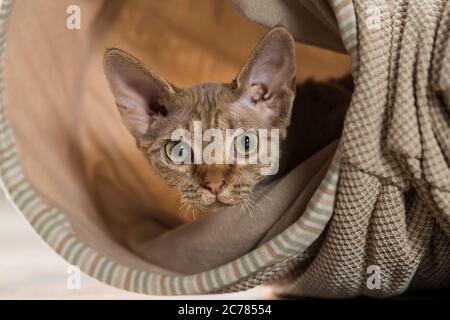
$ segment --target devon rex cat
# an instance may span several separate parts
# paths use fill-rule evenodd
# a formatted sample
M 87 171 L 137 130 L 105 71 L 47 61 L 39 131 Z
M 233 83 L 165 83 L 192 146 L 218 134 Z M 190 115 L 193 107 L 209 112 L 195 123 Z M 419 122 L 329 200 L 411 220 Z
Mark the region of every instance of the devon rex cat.
M 187 88 L 178 88 L 161 78 L 141 62 L 124 51 L 117 49 L 108 50 L 105 55 L 104 66 L 106 75 L 124 124 L 135 138 L 137 145 L 153 167 L 168 184 L 178 187 L 181 194 L 181 201 L 195 208 L 214 208 L 251 202 L 254 187 L 267 176 L 261 174 L 261 163 L 245 164 L 227 163 L 199 164 L 183 161 L 196 152 L 193 147 L 183 141 L 173 141 L 172 134 L 176 129 L 183 128 L 193 134 L 195 122 L 201 121 L 203 130 L 214 128 L 220 130 L 243 128 L 243 133 L 235 138 L 234 145 L 237 152 L 246 155 L 258 149 L 258 137 L 246 130 L 259 129 L 278 129 L 282 154 L 279 174 L 283 174 L 293 166 L 338 137 L 351 93 L 341 88 L 339 83 L 319 84 L 308 82 L 298 88 L 305 97 L 296 99 L 296 62 L 294 41 L 288 31 L 279 27 L 273 29 L 264 37 L 253 51 L 244 67 L 231 83 L 223 84 L 209 83 Z M 352 81 L 347 78 L 342 83 Z M 291 119 L 293 104 L 295 108 Z

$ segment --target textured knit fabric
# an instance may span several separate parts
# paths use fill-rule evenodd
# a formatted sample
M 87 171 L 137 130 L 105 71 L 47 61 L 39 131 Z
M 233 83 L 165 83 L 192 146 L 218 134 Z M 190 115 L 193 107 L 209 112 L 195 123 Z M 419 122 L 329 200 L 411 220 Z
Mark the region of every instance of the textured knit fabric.
M 290 273 L 280 284 L 279 292 L 283 294 L 321 297 L 384 296 L 398 295 L 408 289 L 450 288 L 450 118 L 450 2 L 445 0 L 409 1 L 362 0 L 354 2 L 358 33 L 357 60 L 354 70 L 355 88 L 353 99 L 347 114 L 340 149 L 343 155 L 335 210 L 326 232 L 316 243 L 316 250 L 298 257 L 289 264 L 275 266 L 264 277 L 264 272 L 255 278 L 265 280 Z M 370 265 L 380 270 L 380 288 L 369 289 L 367 283 L 373 273 Z M 255 281 L 249 278 L 246 283 L 255 285 Z M 291 13 L 290 19 L 295 19 L 295 13 Z

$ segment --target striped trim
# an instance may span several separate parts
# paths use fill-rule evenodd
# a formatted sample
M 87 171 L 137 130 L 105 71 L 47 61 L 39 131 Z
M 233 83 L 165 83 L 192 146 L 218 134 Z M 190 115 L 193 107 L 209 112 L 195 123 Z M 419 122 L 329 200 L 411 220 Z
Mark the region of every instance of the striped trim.
M 10 199 L 24 215 L 35 230 L 50 246 L 70 263 L 78 265 L 82 271 L 99 280 L 116 287 L 140 293 L 161 295 L 200 294 L 218 291 L 238 282 L 267 267 L 286 260 L 301 253 L 316 240 L 330 219 L 334 208 L 334 202 L 339 174 L 339 151 L 337 151 L 327 173 L 306 208 L 301 218 L 282 233 L 255 250 L 223 266 L 198 274 L 185 276 L 181 275 L 171 276 L 138 270 L 122 265 L 95 251 L 77 238 L 64 212 L 50 206 L 27 181 L 15 145 L 13 133 L 4 112 L 3 91 L 3 70 L 5 35 L 8 14 L 13 0 L 0 0 L 0 176 Z M 352 0 L 330 0 L 336 13 L 344 42 L 350 53 L 354 51 L 356 40 L 354 11 Z
M 352 0 L 329 0 L 329 2 L 334 11 L 335 15 L 337 19 L 340 32 L 344 45 L 352 60 L 353 67 L 354 69 L 357 62 L 357 23 L 354 5 Z

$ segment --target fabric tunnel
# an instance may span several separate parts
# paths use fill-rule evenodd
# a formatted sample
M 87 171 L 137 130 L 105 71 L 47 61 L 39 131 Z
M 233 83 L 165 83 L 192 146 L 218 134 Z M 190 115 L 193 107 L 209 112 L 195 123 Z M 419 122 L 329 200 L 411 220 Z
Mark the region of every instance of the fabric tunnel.
M 450 288 L 450 3 L 445 0 L 416 1 L 366 0 L 318 0 L 263 1 L 253 0 L 188 1 L 103 0 L 51 1 L 4 0 L 0 2 L 1 85 L 0 116 L 0 178 L 10 198 L 38 234 L 57 254 L 89 275 L 112 286 L 139 293 L 157 295 L 186 295 L 240 291 L 268 283 L 281 295 L 318 297 L 393 296 L 411 290 Z M 345 101 L 347 109 L 341 135 L 316 146 L 288 172 L 258 188 L 253 207 L 228 207 L 194 220 L 196 213 L 181 207 L 176 190 L 166 185 L 146 162 L 120 118 L 102 68 L 105 49 L 115 47 L 127 50 L 177 86 L 186 87 L 205 82 L 231 82 L 260 38 L 273 26 L 285 26 L 297 42 L 297 82 L 317 94 L 303 97 L 300 89 L 298 100 L 309 107 Z M 73 8 L 80 8 L 81 28 L 69 29 L 67 22 Z M 334 90 L 329 96 L 321 96 L 316 86 L 324 83 Z M 372 272 L 378 272 L 381 280 L 375 288 L 369 284 Z M 312 121 L 311 130 L 325 130 Z

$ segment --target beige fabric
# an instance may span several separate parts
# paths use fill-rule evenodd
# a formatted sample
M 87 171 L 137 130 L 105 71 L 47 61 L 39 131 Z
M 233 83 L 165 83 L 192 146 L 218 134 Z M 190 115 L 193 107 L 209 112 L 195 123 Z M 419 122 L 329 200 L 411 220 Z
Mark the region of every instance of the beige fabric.
M 327 0 L 296 0 L 280 1 L 240 0 L 231 0 L 232 3 L 248 18 L 270 28 L 281 24 L 290 30 L 295 40 L 300 42 L 314 45 L 343 53 L 345 52 L 336 18 Z
M 355 90 L 351 106 L 347 114 L 343 136 L 340 146 L 343 156 L 336 208 L 326 233 L 309 252 L 286 264 L 278 265 L 231 289 L 240 289 L 291 272 L 279 291 L 284 294 L 329 297 L 347 297 L 359 295 L 384 296 L 399 294 L 408 289 L 450 288 L 450 108 L 449 101 L 450 39 L 450 2 L 443 0 L 417 1 L 382 1 L 354 1 L 358 26 L 358 62 L 354 72 Z M 366 283 L 368 277 L 367 268 L 371 265 L 378 265 L 381 271 L 381 289 L 368 290 Z M 373 6 L 380 11 L 380 27 L 373 27 L 368 21 L 377 17 L 368 15 L 374 13 Z M 290 12 L 288 19 L 301 21 L 303 12 Z M 272 17 L 284 23 L 286 16 Z M 262 10 L 272 12 L 267 4 Z
M 179 218 L 184 218 L 184 211 L 180 210 L 176 192 L 159 180 L 135 146 L 132 138 L 121 123 L 102 69 L 102 56 L 107 47 L 119 47 L 129 51 L 150 65 L 160 74 L 177 85 L 185 86 L 214 81 L 228 81 L 235 77 L 253 47 L 267 30 L 246 20 L 227 1 L 201 2 L 183 0 L 166 2 L 141 0 L 117 1 L 79 1 L 82 11 L 82 29 L 71 31 L 65 28 L 66 9 L 73 1 L 35 0 L 15 0 L 13 6 L 7 36 L 5 79 L 5 109 L 14 133 L 22 165 L 31 184 L 51 204 L 66 213 L 78 238 L 98 252 L 121 264 L 137 269 L 168 273 L 140 258 L 112 237 L 111 227 L 105 223 L 105 216 L 112 212 L 121 218 L 115 224 L 116 229 L 125 229 L 131 225 L 130 233 L 146 235 L 134 240 L 143 242 L 161 235 L 169 229 L 179 226 Z M 290 183 L 296 185 L 295 177 L 308 177 L 299 186 L 309 184 L 305 193 L 299 187 L 288 194 L 280 186 L 273 194 L 278 200 L 273 205 L 272 220 L 264 220 L 254 233 L 246 233 L 246 224 L 241 225 L 244 234 L 252 239 L 234 238 L 241 246 L 222 248 L 212 246 L 207 250 L 223 254 L 213 261 L 214 266 L 228 261 L 254 248 L 271 226 L 268 221 L 274 222 L 272 231 L 275 235 L 298 216 L 326 170 L 334 149 L 332 145 L 318 159 L 307 176 L 298 171 L 289 178 Z M 349 57 L 297 44 L 299 62 L 298 81 L 313 75 L 318 79 L 343 75 L 349 71 Z M 225 242 L 228 230 L 218 223 L 215 230 L 203 228 L 202 247 L 212 234 L 218 246 Z M 289 203 L 283 199 L 299 198 L 298 211 L 287 220 L 276 221 Z M 182 252 L 189 255 L 189 247 Z

